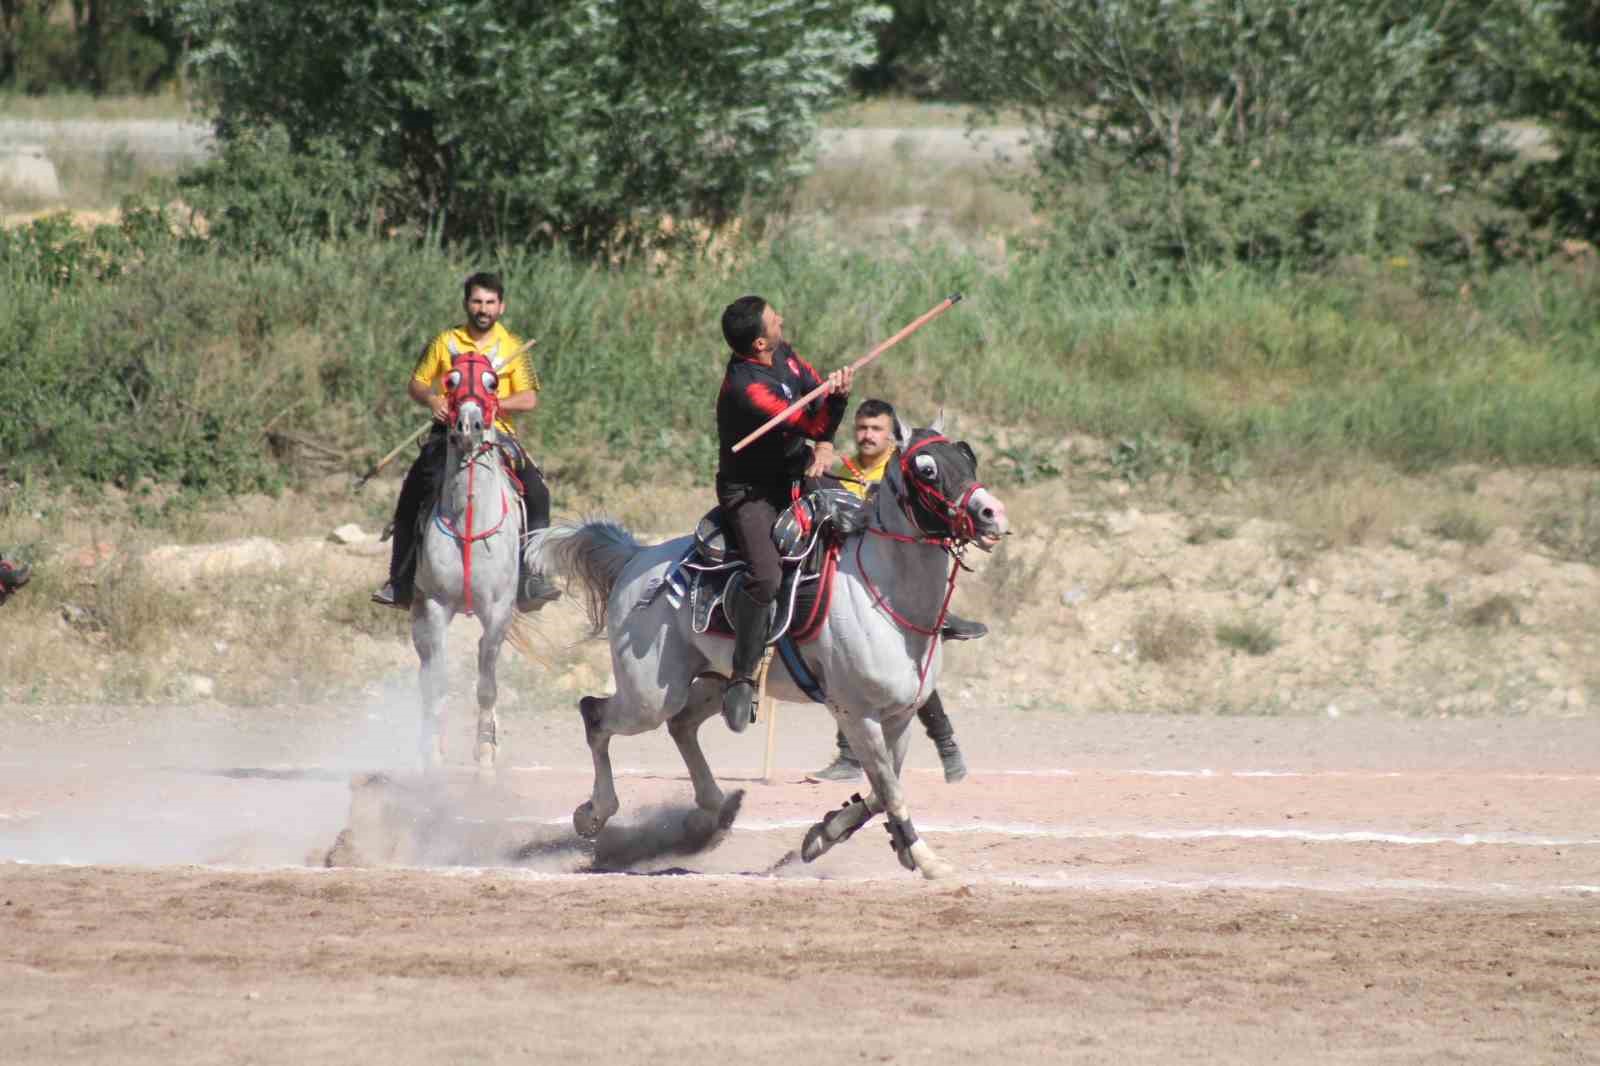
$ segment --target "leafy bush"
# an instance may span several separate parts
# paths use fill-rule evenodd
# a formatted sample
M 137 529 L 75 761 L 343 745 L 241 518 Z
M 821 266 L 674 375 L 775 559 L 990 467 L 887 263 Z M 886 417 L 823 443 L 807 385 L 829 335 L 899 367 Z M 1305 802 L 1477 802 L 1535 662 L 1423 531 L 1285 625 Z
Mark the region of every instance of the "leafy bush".
M 1489 207 L 1494 165 L 1504 160 L 1484 118 L 1487 93 L 1458 54 L 1496 0 L 1458 6 L 1451 0 L 1402 5 L 1384 0 L 1311 6 L 1292 0 L 1253 0 L 1221 6 L 1205 0 L 1068 0 L 1044 6 L 977 0 L 945 13 L 948 74 L 991 108 L 1019 107 L 1038 132 L 1036 196 L 1058 219 L 1056 245 L 1075 251 L 1077 263 L 1123 262 L 1138 270 L 1170 263 L 1188 271 L 1231 260 L 1317 266 L 1344 255 L 1425 249 L 1458 259 L 1503 242 L 1504 218 Z
M 368 162 L 382 170 L 384 220 L 456 237 L 523 243 L 560 243 L 589 252 L 612 252 L 665 238 L 694 239 L 697 226 L 720 227 L 750 198 L 774 194 L 806 170 L 821 107 L 843 90 L 849 70 L 872 59 L 872 26 L 889 15 L 882 7 L 848 0 L 806 0 L 776 5 L 754 0 L 672 0 L 648 5 L 621 0 L 364 0 L 335 6 L 304 0 L 263 5 L 250 0 L 170 0 L 180 22 L 196 39 L 195 62 L 210 76 L 220 109 L 218 133 L 225 142 L 266 127 L 281 126 L 294 152 L 332 144 L 350 163 Z
M 345 239 L 362 232 L 371 232 L 383 216 L 382 205 L 400 194 L 398 177 L 375 165 L 370 155 L 352 156 L 335 140 L 321 137 L 295 147 L 283 127 L 243 128 L 224 142 L 218 155 L 179 179 L 178 184 L 214 247 L 228 251 L 267 255 L 282 254 L 293 246 Z

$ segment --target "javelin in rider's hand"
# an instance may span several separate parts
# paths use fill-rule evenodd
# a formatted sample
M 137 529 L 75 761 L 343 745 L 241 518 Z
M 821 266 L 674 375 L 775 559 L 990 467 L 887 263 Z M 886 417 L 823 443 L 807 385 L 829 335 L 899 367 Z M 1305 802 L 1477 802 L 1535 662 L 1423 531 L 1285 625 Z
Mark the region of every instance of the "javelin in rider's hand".
M 955 293 L 913 321 L 846 368 L 853 372 L 865 366 L 889 349 L 953 306 L 962 299 L 961 293 Z M 798 399 L 734 445 L 731 451 L 739 452 L 789 417 L 792 413 L 828 391 L 829 385 L 825 382 Z

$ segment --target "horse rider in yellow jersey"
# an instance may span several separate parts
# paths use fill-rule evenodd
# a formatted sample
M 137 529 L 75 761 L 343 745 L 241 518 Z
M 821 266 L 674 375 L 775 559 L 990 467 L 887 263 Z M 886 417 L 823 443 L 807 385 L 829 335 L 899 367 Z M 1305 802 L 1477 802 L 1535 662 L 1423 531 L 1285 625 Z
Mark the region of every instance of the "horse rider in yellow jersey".
M 857 408 L 854 419 L 856 454 L 852 457 L 844 457 L 835 475 L 844 488 L 863 499 L 881 481 L 896 450 L 900 427 L 893 407 L 881 399 L 868 399 Z M 955 738 L 953 726 L 936 689 L 918 710 L 918 716 L 939 754 L 946 782 L 952 783 L 962 780 L 968 772 Z M 864 774 L 842 731 L 836 731 L 838 753 L 834 761 L 811 776 L 826 780 L 852 780 Z M 941 635 L 946 640 L 978 639 L 987 634 L 987 626 L 948 614 Z
M 468 351 L 482 352 L 498 370 L 499 415 L 494 425 L 524 495 L 528 533 L 549 527 L 550 495 L 541 474 L 521 444 L 507 415 L 534 411 L 538 405 L 540 382 L 527 355 L 520 352 L 523 343 L 499 322 L 505 306 L 503 282 L 497 273 L 481 272 L 468 277 L 463 285 L 465 324 L 440 332 L 425 348 L 408 383 L 408 396 L 418 405 L 428 407 L 435 421 L 404 481 L 396 507 L 389 582 L 371 597 L 376 604 L 409 608 L 412 599 L 420 516 L 425 502 L 433 500 L 442 481 L 446 444 L 447 400 L 438 386 L 456 357 Z M 518 610 L 535 610 L 559 597 L 559 591 L 542 575 L 524 570 L 520 572 L 517 599 Z

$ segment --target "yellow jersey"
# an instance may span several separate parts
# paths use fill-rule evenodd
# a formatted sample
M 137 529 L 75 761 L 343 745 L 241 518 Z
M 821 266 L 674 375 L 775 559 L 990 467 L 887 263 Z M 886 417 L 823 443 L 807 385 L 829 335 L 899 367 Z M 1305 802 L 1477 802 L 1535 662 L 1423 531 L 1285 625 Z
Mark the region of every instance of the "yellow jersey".
M 855 460 L 847 457 L 841 460 L 844 469 L 841 473 L 841 477 L 853 479 L 840 481 L 843 487 L 860 498 L 864 499 L 872 485 L 880 481 L 885 475 L 888 463 L 896 451 L 890 447 L 876 463 L 869 466 L 863 466 Z
M 526 352 L 512 357 L 521 347 L 523 342 L 497 322 L 483 342 L 474 341 L 464 325 L 440 332 L 425 348 L 414 369 L 413 379 L 434 390 L 439 390 L 455 356 L 470 351 L 480 351 L 499 369 L 497 395 L 502 398 L 528 390 L 538 392 L 542 385 Z M 514 436 L 516 430 L 503 414 L 495 421 L 496 430 Z M 509 365 L 501 366 L 509 358 Z

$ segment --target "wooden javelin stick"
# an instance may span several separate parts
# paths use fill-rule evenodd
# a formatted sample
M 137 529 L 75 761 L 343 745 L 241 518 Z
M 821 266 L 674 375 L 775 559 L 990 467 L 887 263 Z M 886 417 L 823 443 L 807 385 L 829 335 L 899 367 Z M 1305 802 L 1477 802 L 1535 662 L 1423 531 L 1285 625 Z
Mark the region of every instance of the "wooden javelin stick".
M 430 419 L 379 460 L 375 465 L 360 477 L 355 488 L 360 489 L 406 448 L 411 445 L 432 427 L 434 421 Z M 511 363 L 529 350 L 537 343 L 537 339 L 530 339 L 494 368 L 497 374 L 504 371 Z
M 961 293 L 955 293 L 913 321 L 849 366 L 852 371 L 861 369 L 889 349 L 946 311 L 962 299 Z M 824 382 L 791 404 L 783 411 L 749 434 L 733 446 L 732 451 L 736 454 L 781 423 L 796 410 L 804 406 L 826 391 L 828 386 Z

